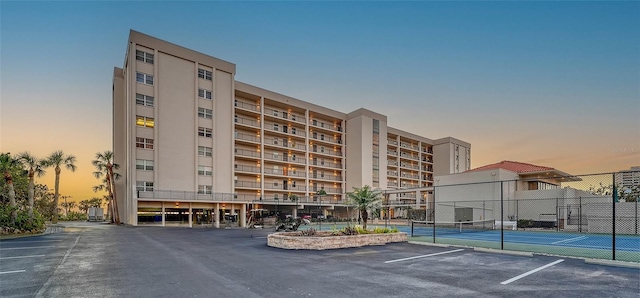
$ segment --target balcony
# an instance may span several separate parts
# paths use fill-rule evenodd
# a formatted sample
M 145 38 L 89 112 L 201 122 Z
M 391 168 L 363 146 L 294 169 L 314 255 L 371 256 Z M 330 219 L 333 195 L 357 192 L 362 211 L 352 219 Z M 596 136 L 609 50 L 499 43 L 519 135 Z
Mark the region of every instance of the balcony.
M 291 141 L 275 138 L 265 138 L 265 145 L 271 145 L 279 147 L 297 149 L 302 151 L 306 150 L 306 147 L 304 143 Z
M 418 155 L 408 154 L 410 153 L 401 152 L 400 155 L 401 157 L 409 159 L 418 160 Z
M 401 173 L 401 177 L 403 178 L 414 179 L 418 180 L 419 179 L 419 175 L 415 174 L 403 173 Z
M 312 152 L 320 154 L 335 156 L 342 157 L 342 151 L 337 151 L 325 149 L 326 150 L 318 149 L 313 149 L 309 152 Z
M 394 160 L 389 160 L 387 162 L 389 167 L 390 166 L 397 166 L 398 164 L 398 162 Z
M 389 139 L 387 141 L 389 145 L 392 145 L 397 146 L 398 144 L 399 143 L 395 140 Z
M 284 134 L 296 136 L 303 138 L 307 135 L 305 133 L 303 128 L 294 127 L 290 127 L 286 125 L 281 125 L 276 123 L 270 122 L 266 122 L 264 128 L 265 130 Z M 274 126 L 274 124 L 278 125 L 279 126 Z
M 326 187 L 323 188 L 319 187 L 310 187 L 310 191 L 314 192 L 314 193 L 322 189 L 324 189 L 327 194 L 331 194 L 329 193 L 336 194 L 342 194 L 343 192 L 342 188 L 338 188 Z
M 398 187 L 398 185 L 397 181 L 388 181 L 387 186 L 390 187 Z
M 397 151 L 391 150 L 387 150 L 387 155 L 397 156 L 397 154 L 398 156 Z
M 302 177 L 302 178 L 306 177 L 306 172 L 302 170 L 301 171 L 295 170 L 291 170 L 287 168 L 280 168 L 276 169 L 272 168 L 266 168 L 265 166 L 264 173 L 267 175 L 276 175 L 292 177 Z
M 341 127 L 342 126 L 331 123 L 322 121 L 321 120 L 313 119 L 312 121 L 311 119 L 310 125 L 317 127 L 322 128 L 333 131 L 340 132 L 342 131 Z
M 260 137 L 254 134 L 249 134 L 236 132 L 234 135 L 236 140 L 243 140 L 258 143 L 260 143 Z
M 337 137 L 329 136 L 319 135 L 313 132 L 310 138 L 316 140 L 328 143 L 335 144 L 342 144 L 342 142 L 341 138 Z
M 400 166 L 404 168 L 415 169 L 419 169 L 418 165 L 414 165 L 405 163 L 401 163 L 401 165 Z
M 248 150 L 244 149 L 240 149 L 236 148 L 235 151 L 234 150 L 236 156 L 242 156 L 249 157 L 260 158 L 260 152 L 256 151 Z
M 286 154 L 275 154 L 271 153 L 271 154 L 267 153 L 266 155 L 265 153 L 265 159 L 280 161 L 286 162 L 289 163 L 306 164 L 306 160 L 305 159 L 303 154 L 299 157 L 294 155 L 290 156 Z
M 327 161 L 323 161 L 313 160 L 311 163 L 311 165 L 323 167 L 334 168 L 338 169 L 342 169 L 342 164 L 340 163 L 336 163 Z
M 398 176 L 398 173 L 395 171 L 387 171 L 387 176 L 396 177 Z
M 281 119 L 294 121 L 300 123 L 306 123 L 306 118 L 302 115 L 301 115 L 294 113 L 289 113 L 288 111 L 278 110 L 271 108 L 266 107 L 265 106 L 264 111 L 265 116 Z
M 306 186 L 304 185 L 297 185 L 281 184 L 265 183 L 265 189 L 274 190 L 279 190 L 298 191 L 306 191 Z
M 242 101 L 236 99 L 234 103 L 234 106 L 237 108 L 259 112 L 260 111 L 260 107 L 256 104 Z
M 424 157 L 423 156 L 422 161 L 425 162 L 433 163 L 433 158 L 429 157 Z
M 256 166 L 238 165 L 235 165 L 234 168 L 236 172 L 256 173 L 260 173 L 261 172 L 261 168 Z
M 340 175 L 331 175 L 329 174 L 325 175 L 321 173 L 320 174 L 316 172 L 312 172 L 310 175 L 309 179 L 319 180 L 338 181 L 343 181 L 343 177 Z
M 257 189 L 261 188 L 261 184 L 260 182 L 252 181 L 237 180 L 234 182 L 234 186 L 238 188 L 248 188 Z
M 240 117 L 236 115 L 234 118 L 234 122 L 237 124 L 245 125 L 248 126 L 260 128 L 260 122 L 255 119 Z
M 406 148 L 417 151 L 419 150 L 418 146 L 408 143 L 404 142 L 400 142 L 400 147 L 405 148 Z

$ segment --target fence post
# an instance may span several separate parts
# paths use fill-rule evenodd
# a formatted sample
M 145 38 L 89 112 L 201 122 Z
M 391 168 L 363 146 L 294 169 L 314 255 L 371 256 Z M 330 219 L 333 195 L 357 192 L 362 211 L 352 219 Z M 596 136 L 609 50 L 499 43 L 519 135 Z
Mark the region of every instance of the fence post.
M 615 183 L 615 173 L 613 173 L 612 176 L 612 259 L 615 260 L 616 258 L 616 203 L 617 191 Z
M 558 198 L 556 198 L 556 211 L 555 209 L 556 213 L 556 230 L 559 231 L 560 224 L 559 215 L 560 211 L 559 209 Z
M 435 230 L 436 224 L 436 217 L 437 219 L 436 212 L 436 208 L 435 210 L 436 202 L 436 186 L 434 186 L 433 195 L 434 195 L 433 206 L 433 229 L 432 231 L 433 243 L 436 243 L 436 228 Z
M 578 219 L 579 225 L 579 233 L 582 233 L 582 199 L 580 195 L 579 200 L 579 204 L 578 215 L 579 221 Z
M 501 223 L 500 227 L 501 231 L 501 250 L 505 249 L 504 248 L 504 213 L 503 187 L 503 181 L 499 181 L 502 183 L 500 183 L 501 191 L 500 189 L 501 203 Z

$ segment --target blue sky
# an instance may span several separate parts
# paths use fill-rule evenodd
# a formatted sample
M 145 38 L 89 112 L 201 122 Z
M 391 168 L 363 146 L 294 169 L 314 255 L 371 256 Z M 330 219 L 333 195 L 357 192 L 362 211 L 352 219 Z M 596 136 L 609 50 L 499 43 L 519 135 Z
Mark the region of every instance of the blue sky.
M 512 1 L 442 2 L 422 1 L 280 2 L 260 1 L 248 2 L 126 2 L 0 2 L 1 150 L 14 152 L 30 150 L 44 156 L 58 148 L 78 155 L 80 167 L 90 173 L 93 154 L 111 147 L 111 83 L 113 66 L 122 66 L 130 28 L 236 64 L 238 80 L 347 113 L 361 107 L 388 115 L 389 125 L 431 138 L 450 136 L 471 142 L 473 167 L 507 159 L 555 167 L 573 173 L 612 171 L 640 165 L 640 2 L 520 2 Z

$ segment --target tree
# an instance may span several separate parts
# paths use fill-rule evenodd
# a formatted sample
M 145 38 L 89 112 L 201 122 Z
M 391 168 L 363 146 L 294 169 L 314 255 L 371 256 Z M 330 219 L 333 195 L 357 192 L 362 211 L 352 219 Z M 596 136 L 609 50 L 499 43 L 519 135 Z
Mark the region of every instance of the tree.
M 118 210 L 116 193 L 115 184 L 115 180 L 119 178 L 120 174 L 114 173 L 114 169 L 118 170 L 119 165 L 114 163 L 114 155 L 112 151 L 107 150 L 107 151 L 96 153 L 96 159 L 91 162 L 97 170 L 97 171 L 93 173 L 95 177 L 99 179 L 105 176 L 104 183 L 101 185 L 94 187 L 94 191 L 105 190 L 108 192 L 109 200 L 108 200 L 112 216 L 112 221 L 118 225 L 120 221 Z
M 319 224 L 319 230 L 323 229 L 322 228 L 322 220 L 324 219 L 324 215 L 322 211 L 322 197 L 326 195 L 327 194 L 325 190 L 323 189 L 321 189 L 316 192 L 316 195 L 318 195 L 320 199 L 319 200 L 320 204 L 319 208 L 321 215 L 323 216 L 318 218 Z
M 10 153 L 2 153 L 0 156 L 0 170 L 3 174 L 4 180 L 8 187 L 8 194 L 11 211 L 11 225 L 15 225 L 17 217 L 17 208 L 15 190 L 13 182 L 13 173 L 17 168 L 19 164 L 17 160 L 11 157 Z
M 72 155 L 66 155 L 63 151 L 60 150 L 53 152 L 50 156 L 46 158 L 42 164 L 46 167 L 54 167 L 55 171 L 54 201 L 53 204 L 54 208 L 52 223 L 58 223 L 58 210 L 57 206 L 59 205 L 59 183 L 60 179 L 61 167 L 62 166 L 73 172 L 76 170 L 76 157 Z
M 379 208 L 381 204 L 381 199 L 382 199 L 380 191 L 371 189 L 367 184 L 361 188 L 353 188 L 355 191 L 347 193 L 348 200 L 348 204 L 356 208 L 360 213 L 362 220 L 364 229 L 367 229 L 368 211 L 374 209 Z
M 615 187 L 616 196 L 615 197 L 616 201 L 632 202 L 636 202 L 640 196 L 640 185 L 633 185 L 629 187 L 616 184 Z M 587 191 L 594 195 L 601 196 L 610 196 L 614 193 L 614 189 L 613 184 L 604 185 L 601 181 L 598 186 L 590 185 Z
M 69 214 L 70 209 L 72 209 L 76 206 L 76 202 L 71 201 L 67 201 L 68 198 L 71 198 L 71 196 L 61 196 L 62 199 L 63 197 L 64 202 L 61 203 L 61 205 L 64 209 L 65 207 L 65 216 L 68 216 Z
M 18 159 L 22 165 L 28 172 L 29 183 L 28 188 L 28 212 L 29 220 L 33 220 L 34 199 L 35 191 L 35 183 L 34 176 L 41 177 L 45 173 L 43 165 L 43 161 L 28 152 L 23 152 L 18 154 Z

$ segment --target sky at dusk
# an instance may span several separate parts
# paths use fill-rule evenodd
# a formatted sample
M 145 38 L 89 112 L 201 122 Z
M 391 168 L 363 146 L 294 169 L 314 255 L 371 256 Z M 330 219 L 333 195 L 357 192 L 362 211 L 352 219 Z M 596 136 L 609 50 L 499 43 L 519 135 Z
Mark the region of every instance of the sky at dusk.
M 92 175 L 91 161 L 97 151 L 112 150 L 112 67 L 122 67 L 130 28 L 236 64 L 236 80 L 347 113 L 362 107 L 387 115 L 389 126 L 434 139 L 451 136 L 472 144 L 472 168 L 507 159 L 552 167 L 574 174 L 620 171 L 640 163 L 640 2 L 535 1 L 449 2 L 423 1 L 276 2 L 266 1 L 236 2 L 195 1 L 191 2 L 109 1 L 75 2 L 0 2 L 0 151 L 14 153 L 29 151 L 42 158 L 58 149 L 77 156 L 77 172 L 62 171 L 61 194 L 80 200 L 97 196 L 90 189 L 99 182 Z M 53 187 L 53 169 L 37 181 Z

